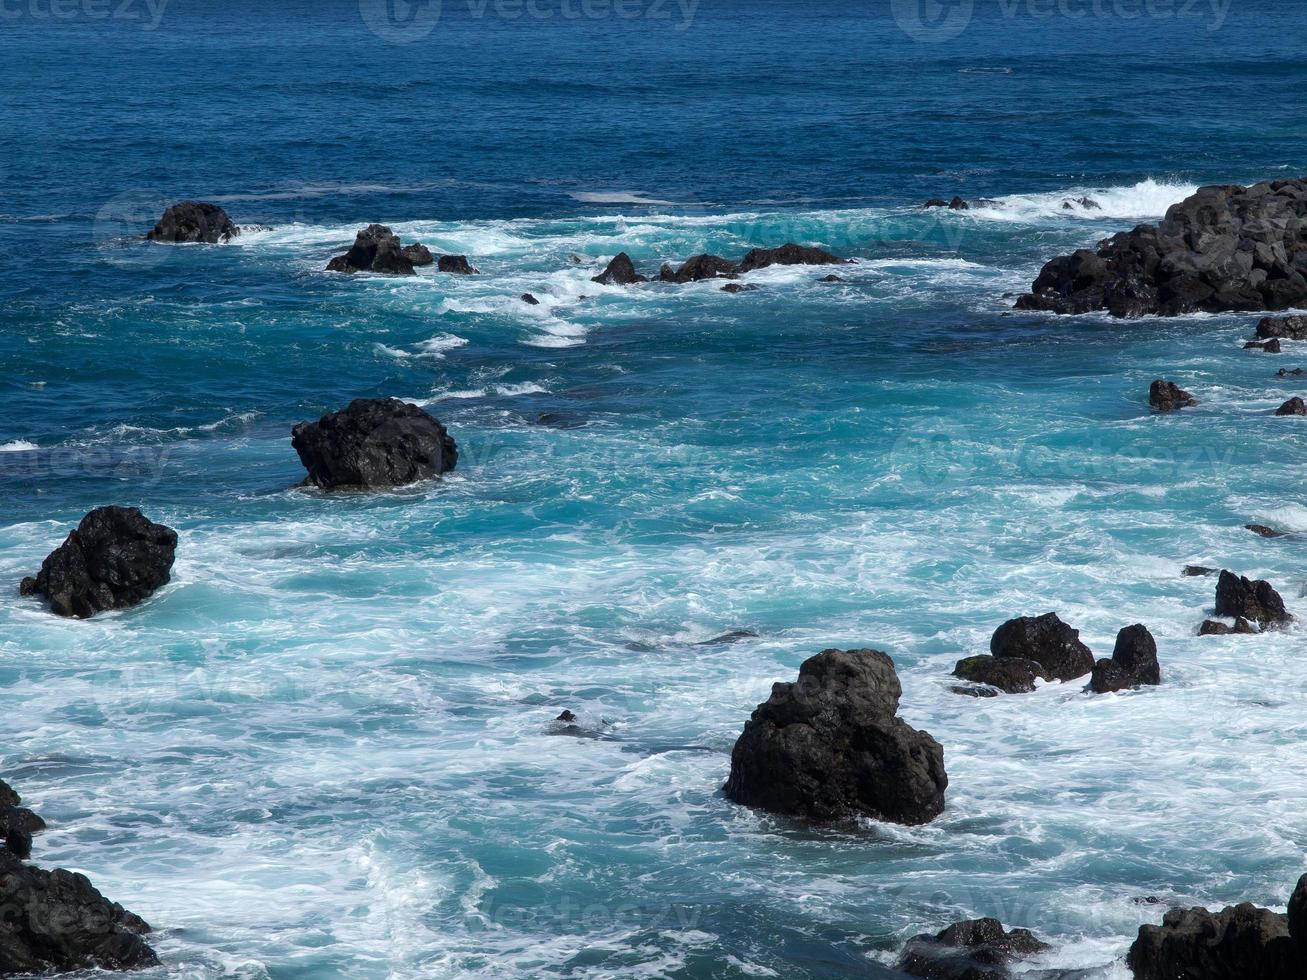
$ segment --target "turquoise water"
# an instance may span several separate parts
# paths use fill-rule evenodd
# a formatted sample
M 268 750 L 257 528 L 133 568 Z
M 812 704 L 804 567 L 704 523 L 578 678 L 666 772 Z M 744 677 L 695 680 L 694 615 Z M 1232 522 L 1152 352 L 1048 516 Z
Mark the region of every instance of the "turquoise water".
M 1300 626 L 1262 638 L 1196 637 L 1215 583 L 1178 575 L 1185 563 L 1225 566 L 1272 581 L 1303 616 L 1301 541 L 1252 536 L 1250 520 L 1307 533 L 1303 427 L 1269 412 L 1302 386 L 1274 374 L 1301 361 L 1241 351 L 1251 317 L 1205 316 L 1127 323 L 1009 313 L 1045 258 L 1157 216 L 1199 184 L 1301 174 L 1302 12 L 1293 4 L 1238 4 L 1222 19 L 1009 17 L 981 2 L 957 39 L 919 42 L 885 9 L 702 2 L 692 22 L 477 18 L 449 2 L 431 35 L 399 46 L 370 33 L 357 5 L 204 8 L 174 0 L 152 31 L 135 21 L 16 17 L 0 31 L 0 47 L 31 81 L 1 105 L 3 282 L 0 579 L 17 585 L 92 505 L 135 504 L 182 535 L 173 582 L 143 607 L 82 622 L 59 621 L 11 589 L 0 593 L 0 770 L 49 821 L 37 859 L 76 868 L 155 925 L 166 977 L 885 977 L 904 938 L 964 916 L 995 915 L 1053 941 L 1049 966 L 1115 979 L 1134 931 L 1171 903 L 1284 902 L 1304 863 L 1307 821 Z M 720 795 L 735 735 L 769 687 L 822 647 L 866 645 L 892 653 L 904 685 L 902 716 L 943 743 L 950 780 L 946 814 L 927 827 L 868 826 L 860 835 L 812 830 L 735 807 Z M 301 492 L 289 426 L 369 394 L 424 404 L 460 442 L 459 470 L 440 483 L 369 496 Z M 1093 699 L 1071 684 L 983 702 L 952 694 L 947 673 L 1010 616 L 1056 610 L 1103 657 L 1120 626 L 1144 621 L 1159 639 L 1163 687 Z M 588 282 L 610 256 L 626 249 L 645 272 L 704 249 L 728 255 L 793 239 L 858 258 L 842 285 L 816 282 L 828 269 L 768 269 L 749 276 L 761 289 L 731 297 L 709 283 L 624 289 Z M 372 220 L 439 251 L 466 253 L 483 276 L 343 279 L 320 269 Z M 134 241 L 171 199 L 218 200 L 239 223 L 271 225 L 224 247 L 160 247 Z M 1199 408 L 1154 418 L 1145 398 L 1155 376 L 1195 391 Z M 956 193 L 996 200 L 984 211 L 921 212 L 919 200 Z M 566 707 L 592 737 L 569 737 L 550 721 Z M 729 646 L 699 642 L 739 627 L 761 635 Z M 1102 209 L 1062 208 L 1087 193 Z

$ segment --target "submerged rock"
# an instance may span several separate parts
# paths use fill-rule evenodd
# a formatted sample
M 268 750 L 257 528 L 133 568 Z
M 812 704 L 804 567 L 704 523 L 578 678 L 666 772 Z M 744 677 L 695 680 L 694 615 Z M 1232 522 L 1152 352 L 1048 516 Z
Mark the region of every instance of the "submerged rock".
M 1062 208 L 1068 210 L 1073 210 L 1077 204 L 1083 210 L 1096 210 L 1101 209 L 1101 205 L 1090 197 L 1082 197 L 1080 198 L 1063 201 Z
M 1259 623 L 1263 626 L 1285 624 L 1293 619 L 1286 609 L 1280 594 L 1265 580 L 1251 580 L 1222 569 L 1216 589 L 1215 612 L 1217 616 L 1230 617 L 1242 617 Z
M 1307 405 L 1301 397 L 1296 396 L 1284 402 L 1275 412 L 1275 416 L 1302 416 L 1307 415 Z
M 997 919 L 983 918 L 955 923 L 935 935 L 923 934 L 914 937 L 907 942 L 898 962 L 898 969 L 906 974 L 928 980 L 1004 980 L 1012 975 L 1005 967 L 1051 948 L 1027 930 L 1018 928 L 1007 931 Z
M 437 268 L 440 272 L 453 274 L 468 275 L 479 274 L 479 270 L 472 266 L 465 255 L 441 255 L 437 261 Z
M 568 724 L 573 723 L 577 720 L 577 716 L 571 711 L 565 708 L 555 719 L 555 721 Z
M 737 294 L 752 291 L 756 291 L 759 287 L 755 284 L 729 283 L 721 288 L 721 291 L 731 294 Z
M 1134 624 L 1119 631 L 1111 659 L 1099 659 L 1094 666 L 1089 688 L 1097 693 L 1108 693 L 1145 685 L 1159 685 L 1161 680 L 1155 639 L 1143 624 Z
M 1277 373 L 1278 377 L 1299 376 L 1307 374 L 1307 369 L 1300 368 L 1290 369 L 1281 368 Z
M 740 273 L 745 273 L 773 265 L 815 265 L 848 264 L 849 260 L 840 258 L 820 248 L 800 245 L 793 243 L 787 243 L 779 247 L 768 249 L 754 249 L 748 252 L 737 268 Z
M 223 208 L 210 203 L 194 201 L 183 201 L 168 207 L 156 224 L 146 235 L 147 240 L 162 242 L 224 243 L 240 234 L 240 230 L 231 220 Z
M 1198 636 L 1218 635 L 1253 634 L 1258 632 L 1246 618 L 1236 616 L 1234 626 L 1215 620 L 1204 620 L 1199 628 Z
M 1038 663 L 1049 680 L 1068 681 L 1092 672 L 1094 662 L 1092 652 L 1079 638 L 1079 632 L 1061 621 L 1056 614 L 1051 612 L 1037 617 L 1019 617 L 1008 621 L 997 629 L 991 639 L 991 654 L 998 658 L 1015 658 Z
M 610 261 L 602 273 L 592 278 L 592 282 L 607 285 L 629 285 L 647 281 L 645 277 L 637 273 L 633 262 L 627 253 L 621 252 Z
M 1256 337 L 1264 339 L 1274 339 L 1307 340 L 1307 316 L 1298 315 L 1283 317 L 1264 317 L 1258 323 L 1256 329 Z
M 1266 353 L 1273 353 L 1277 354 L 1282 352 L 1281 342 L 1277 339 L 1273 339 L 1266 341 L 1250 341 L 1244 344 L 1244 350 L 1259 350 Z
M 664 265 L 660 274 L 660 280 L 667 282 L 682 283 L 734 276 L 738 269 L 737 263 L 712 254 L 700 254 L 690 257 L 678 270 L 673 270 L 670 265 Z
M 1184 567 L 1182 575 L 1191 577 L 1212 575 L 1216 573 L 1218 569 L 1204 566 L 1188 565 Z
M 330 271 L 349 273 L 362 272 L 396 275 L 414 275 L 414 262 L 407 257 L 398 237 L 386 225 L 372 224 L 359 231 L 349 251 L 330 260 L 326 268 Z
M 1153 381 L 1150 387 L 1149 398 L 1150 406 L 1159 411 L 1171 411 L 1199 404 L 1193 395 L 1167 380 L 1158 379 Z
M 173 529 L 148 521 L 137 508 L 105 506 L 90 511 L 64 542 L 46 558 L 36 576 L 24 579 L 19 588 L 23 595 L 42 595 L 57 615 L 84 618 L 103 611 L 129 607 L 140 603 L 169 581 L 178 537 Z
M 304 483 L 325 488 L 355 487 L 360 488 L 394 487 L 436 477 L 455 468 L 458 448 L 442 424 L 420 408 L 397 399 L 357 399 L 344 409 L 324 415 L 316 422 L 301 422 L 292 428 L 292 443 L 308 473 Z
M 728 632 L 697 643 L 698 646 L 719 645 L 729 645 L 747 639 L 759 638 L 760 634 L 756 630 L 744 628 L 742 629 L 735 629 Z
M 1006 693 L 1028 693 L 1035 690 L 1037 679 L 1049 679 L 1043 667 L 1037 662 L 1016 657 L 997 657 L 989 655 L 977 655 L 958 661 L 953 672 L 953 676 L 980 684 L 988 685 Z M 954 689 L 959 693 L 972 694 L 972 689 Z
M 830 274 L 818 280 L 821 283 L 843 283 L 847 281 L 845 279 L 835 274 Z
M 540 305 L 540 302 L 533 294 L 529 293 L 523 293 L 520 297 L 521 301 L 529 305 L 535 306 Z
M 1276 530 L 1265 525 L 1254 523 L 1244 525 L 1244 528 L 1264 538 L 1278 538 L 1288 536 L 1286 532 Z
M 927 733 L 916 730 L 895 716 L 902 691 L 890 656 L 872 649 L 842 650 L 828 649 L 802 663 L 796 683 L 774 683 L 770 698 L 756 709 L 733 748 L 730 777 L 724 787 L 727 797 L 739 803 L 777 813 L 822 821 L 839 820 L 862 816 L 911 825 L 929 822 L 943 811 L 946 782 L 942 747 Z

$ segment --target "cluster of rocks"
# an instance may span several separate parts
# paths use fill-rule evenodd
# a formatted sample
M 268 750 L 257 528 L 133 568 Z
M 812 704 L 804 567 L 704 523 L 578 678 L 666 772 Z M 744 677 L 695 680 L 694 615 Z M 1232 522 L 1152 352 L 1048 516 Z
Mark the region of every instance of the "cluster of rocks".
M 873 649 L 828 649 L 804 661 L 794 683 L 776 683 L 768 700 L 757 707 L 734 746 L 725 796 L 738 803 L 774 813 L 822 822 L 841 821 L 863 817 L 911 825 L 927 823 L 943 812 L 947 782 L 941 745 L 926 732 L 916 730 L 896 716 L 902 689 L 890 656 Z
M 1253 580 L 1223 569 L 1218 577 L 1214 611 L 1216 616 L 1234 619 L 1234 627 L 1212 620 L 1206 620 L 1200 627 L 1200 635 L 1217 635 L 1254 632 L 1252 624 L 1256 624 L 1263 630 L 1285 625 L 1293 621 L 1293 617 L 1287 610 L 1280 594 L 1266 580 Z
M 823 249 L 791 243 L 767 249 L 752 249 L 738 262 L 706 253 L 690 257 L 678 268 L 664 263 L 656 280 L 663 282 L 681 284 L 712 279 L 732 279 L 752 271 L 774 265 L 821 265 L 850 264 L 852 260 L 840 258 Z M 605 285 L 631 285 L 651 281 L 638 272 L 632 259 L 626 252 L 621 252 L 612 259 L 600 274 L 592 278 L 593 282 Z
M 1236 185 L 1202 187 L 1193 195 L 1171 206 L 1159 224 L 1143 224 L 1100 242 L 1096 249 L 1081 249 L 1045 263 L 1030 292 L 1017 299 L 1016 308 L 1070 314 L 1107 310 L 1112 316 L 1175 315 L 1198 311 L 1219 312 L 1287 309 L 1307 303 L 1307 179 L 1265 181 L 1248 187 Z
M 434 255 L 427 246 L 420 243 L 404 246 L 397 235 L 384 225 L 372 224 L 357 232 L 355 242 L 347 252 L 331 259 L 326 267 L 327 271 L 348 273 L 365 272 L 393 275 L 414 275 L 416 267 L 435 264 L 439 272 L 466 275 L 475 274 L 479 271 L 472 267 L 464 255 Z
M 0 975 L 31 974 L 95 969 L 108 970 L 140 969 L 158 965 L 157 955 L 142 937 L 152 932 L 144 920 L 102 896 L 83 875 L 62 869 L 45 870 L 24 864 L 31 851 L 32 834 L 44 829 L 45 821 L 21 805 L 20 795 L 0 779 L 0 884 Z

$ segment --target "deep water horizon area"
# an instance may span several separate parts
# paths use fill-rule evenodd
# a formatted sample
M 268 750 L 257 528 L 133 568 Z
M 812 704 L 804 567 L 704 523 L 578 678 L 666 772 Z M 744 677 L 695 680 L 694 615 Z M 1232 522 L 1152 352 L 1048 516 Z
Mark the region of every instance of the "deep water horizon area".
M 1227 313 L 1132 319 L 1013 310 L 1046 261 L 1160 217 L 1200 186 L 1307 177 L 1307 10 L 1290 0 L 919 0 L 615 0 L 258 2 L 13 0 L 0 4 L 0 55 L 11 70 L 0 123 L 0 773 L 47 822 L 33 859 L 76 871 L 152 925 L 157 978 L 273 980 L 332 978 L 894 978 L 906 939 L 985 915 L 1049 942 L 1031 977 L 1127 980 L 1126 949 L 1171 906 L 1256 904 L 1282 911 L 1307 864 L 1306 421 L 1273 411 L 1307 389 L 1307 344 L 1286 341 L 1282 355 L 1242 349 L 1261 314 Z M 867 647 L 890 654 L 903 689 L 898 717 L 941 742 L 949 780 L 944 813 L 925 825 L 813 826 L 736 805 L 723 794 L 736 738 L 757 705 L 819 650 Z M 458 440 L 458 467 L 440 479 L 373 493 L 305 489 L 290 427 L 365 397 L 419 404 Z M 17 588 L 92 507 L 134 506 L 179 534 L 171 581 L 138 607 L 63 619 Z M 1096 696 L 1074 681 L 998 697 L 961 697 L 951 673 L 1008 619 L 1056 612 L 1102 658 L 1123 627 L 1142 622 L 1157 640 L 1162 685 Z M 591 281 L 621 251 L 648 277 L 703 251 L 731 258 L 792 241 L 857 261 L 841 266 L 770 265 L 738 280 L 620 286 Z M 1272 582 L 1298 621 L 1257 635 L 1198 636 L 1213 612 L 1215 577 L 1181 575 L 1189 564 Z M 479 271 L 397 277 L 324 271 L 374 221 Z M 174 201 L 217 203 L 243 231 L 227 244 L 159 244 L 142 238 Z M 1160 377 L 1194 393 L 1197 406 L 1160 414 L 1147 401 Z M 972 208 L 921 207 L 957 195 Z

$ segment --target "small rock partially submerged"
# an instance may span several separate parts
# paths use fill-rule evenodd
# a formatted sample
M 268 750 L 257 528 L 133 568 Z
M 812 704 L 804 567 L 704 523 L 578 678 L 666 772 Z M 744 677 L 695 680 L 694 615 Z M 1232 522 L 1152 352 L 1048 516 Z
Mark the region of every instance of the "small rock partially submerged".
M 978 684 L 986 685 L 1007 693 L 1028 693 L 1035 690 L 1037 679 L 1050 679 L 1042 665 L 1034 661 L 1016 657 L 997 657 L 990 655 L 978 655 L 958 660 L 952 675 Z M 957 693 L 984 696 L 982 693 L 963 688 L 954 688 Z
M 612 259 L 601 273 L 590 280 L 593 282 L 606 285 L 629 285 L 648 281 L 645 277 L 639 274 L 636 270 L 633 262 L 626 252 L 621 252 Z
M 745 284 L 739 283 L 729 283 L 721 288 L 721 291 L 731 294 L 737 294 L 752 291 L 756 291 L 759 287 L 755 284 L 749 283 Z
M 1096 693 L 1109 693 L 1146 685 L 1159 685 L 1161 680 L 1155 639 L 1143 624 L 1134 624 L 1119 631 L 1111 659 L 1099 659 L 1094 665 L 1089 688 Z
M 1293 617 L 1287 611 L 1280 594 L 1265 580 L 1251 580 L 1222 569 L 1216 589 L 1215 614 L 1222 617 L 1241 617 L 1259 623 L 1264 628 L 1271 625 L 1281 625 L 1292 621 Z
M 1307 415 L 1307 403 L 1300 396 L 1294 396 L 1282 404 L 1275 412 L 1275 416 L 1302 416 Z
M 437 268 L 439 272 L 463 275 L 472 275 L 479 274 L 479 270 L 472 266 L 465 255 L 440 255 L 437 261 Z
M 754 711 L 732 751 L 730 776 L 724 788 L 726 796 L 739 804 L 821 822 L 865 817 L 912 825 L 927 823 L 943 811 L 947 782 L 941 745 L 926 732 L 917 731 L 895 716 L 902 691 L 890 656 L 872 649 L 843 650 L 828 649 L 802 663 L 796 683 L 774 683 L 770 698 Z
M 926 201 L 923 207 L 929 208 L 936 207 L 946 208 L 954 210 L 968 210 L 972 206 L 964 199 L 956 195 L 950 200 L 946 201 L 941 198 L 932 198 Z
M 148 520 L 137 508 L 106 506 L 90 511 L 57 549 L 46 558 L 36 576 L 22 579 L 20 594 L 44 596 L 55 614 L 83 619 L 106 610 L 126 608 L 140 603 L 169 581 L 177 543 L 176 531 Z
M 773 265 L 814 265 L 847 264 L 852 260 L 840 258 L 825 250 L 810 246 L 803 246 L 793 243 L 788 243 L 775 248 L 750 250 L 739 264 L 739 273 L 745 273 Z
M 1190 577 L 1205 576 L 1217 573 L 1217 569 L 1205 566 L 1188 565 L 1184 567 L 1182 574 Z
M 352 246 L 345 254 L 332 258 L 326 267 L 327 271 L 348 273 L 365 272 L 394 275 L 414 275 L 414 262 L 407 254 L 398 237 L 386 225 L 372 224 L 359 231 Z
M 738 271 L 738 263 L 710 254 L 700 254 L 691 257 L 683 263 L 679 269 L 673 269 L 670 264 L 665 264 L 660 271 L 660 280 L 665 282 L 684 283 L 708 279 L 733 277 Z
M 1264 538 L 1278 538 L 1288 536 L 1287 532 L 1277 530 L 1265 525 L 1256 523 L 1251 523 L 1244 526 L 1244 528 Z
M 1150 405 L 1155 409 L 1163 412 L 1176 410 L 1197 405 L 1198 401 L 1191 393 L 1180 388 L 1172 382 L 1162 379 L 1158 379 L 1153 381 L 1150 387 L 1149 398 Z
M 1255 634 L 1259 631 L 1246 619 L 1242 617 L 1236 617 L 1233 626 L 1216 620 L 1209 619 L 1200 624 L 1198 636 L 1218 635 L 1233 635 L 1237 634 L 1244 635 Z
M 706 640 L 700 641 L 695 645 L 701 646 L 734 644 L 743 640 L 757 638 L 761 635 L 755 630 L 746 628 L 732 630 Z
M 1026 929 L 1016 928 L 1009 931 L 995 918 L 982 918 L 955 923 L 935 935 L 923 934 L 914 937 L 907 942 L 898 962 L 898 969 L 911 976 L 933 980 L 1004 980 L 1012 975 L 1006 967 L 1051 948 Z
M 1263 339 L 1307 340 L 1307 316 L 1299 315 L 1282 317 L 1264 317 L 1258 323 L 1256 329 L 1256 337 Z
M 540 305 L 540 301 L 532 294 L 530 292 L 521 294 L 520 298 L 522 302 L 533 306 Z
M 232 221 L 223 208 L 207 202 L 183 201 L 168 207 L 155 226 L 145 236 L 150 241 L 175 243 L 182 242 L 215 244 L 227 242 L 240 234 L 240 230 Z
M 438 476 L 455 468 L 458 454 L 455 441 L 440 422 L 419 407 L 396 399 L 357 399 L 342 410 L 323 415 L 318 421 L 298 423 L 292 430 L 292 443 L 308 473 L 305 484 L 326 488 L 374 488 L 399 486 Z
M 1282 348 L 1281 343 L 1277 338 L 1265 341 L 1250 341 L 1245 343 L 1243 349 L 1248 350 L 1259 350 L 1265 353 L 1272 353 L 1277 354 L 1282 353 Z
M 434 262 L 434 256 L 428 247 L 420 243 L 416 243 L 401 248 L 401 254 L 415 267 L 430 265 Z

